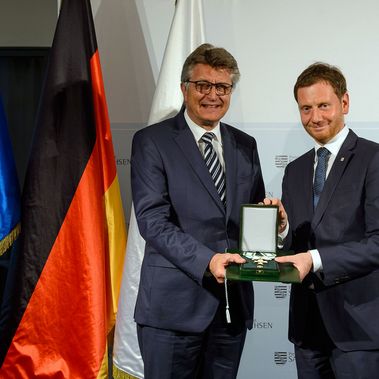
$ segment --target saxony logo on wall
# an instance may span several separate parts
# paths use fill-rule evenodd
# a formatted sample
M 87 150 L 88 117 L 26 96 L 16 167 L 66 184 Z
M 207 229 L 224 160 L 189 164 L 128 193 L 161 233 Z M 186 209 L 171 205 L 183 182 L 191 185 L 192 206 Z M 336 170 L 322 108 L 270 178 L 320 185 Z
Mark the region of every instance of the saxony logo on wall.
M 128 158 L 116 157 L 116 165 L 119 166 L 129 166 L 130 164 L 130 158 Z
M 295 361 L 295 354 L 292 352 L 274 352 L 274 358 L 275 364 L 280 365 L 284 365 L 288 363 L 291 363 Z
M 260 320 L 254 319 L 253 324 L 253 328 L 256 329 L 272 329 L 273 327 L 273 323 L 269 321 L 265 320 Z
M 274 290 L 274 294 L 275 298 L 280 299 L 285 299 L 288 295 L 290 292 L 289 286 L 287 285 L 275 285 Z
M 275 166 L 278 168 L 285 168 L 287 164 L 291 162 L 297 158 L 296 156 L 288 155 L 275 155 Z

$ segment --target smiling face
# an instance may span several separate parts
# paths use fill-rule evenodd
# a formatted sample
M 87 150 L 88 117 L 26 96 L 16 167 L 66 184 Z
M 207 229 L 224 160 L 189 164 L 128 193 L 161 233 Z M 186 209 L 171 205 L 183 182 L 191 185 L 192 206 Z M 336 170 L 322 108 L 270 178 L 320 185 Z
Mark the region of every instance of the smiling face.
M 208 95 L 203 94 L 197 91 L 194 83 L 181 83 L 181 89 L 183 94 L 186 107 L 189 117 L 198 125 L 207 130 L 212 130 L 229 109 L 231 94 L 220 96 L 216 94 L 215 87 L 213 87 Z M 232 84 L 231 75 L 229 71 L 221 68 L 217 69 L 205 64 L 197 64 L 193 67 L 190 80 L 193 81 L 206 81 L 212 83 L 221 83 Z
M 297 88 L 297 98 L 302 124 L 309 135 L 318 142 L 323 145 L 330 141 L 344 126 L 344 115 L 348 113 L 349 107 L 349 98 L 347 92 L 339 99 L 331 85 L 325 81 L 321 81 L 309 86 Z

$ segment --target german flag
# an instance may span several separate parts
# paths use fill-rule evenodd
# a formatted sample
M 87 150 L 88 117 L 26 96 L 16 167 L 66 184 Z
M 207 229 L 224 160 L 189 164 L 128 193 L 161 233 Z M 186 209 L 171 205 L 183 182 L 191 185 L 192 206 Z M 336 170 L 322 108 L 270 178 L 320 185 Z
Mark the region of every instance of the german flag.
M 3 309 L 0 321 L 1 335 L 1 379 L 63 378 L 72 379 L 106 378 L 107 336 L 114 323 L 126 241 L 126 233 L 103 83 L 91 8 L 89 0 L 63 0 L 50 55 L 46 78 L 38 112 L 37 124 L 23 192 L 21 248 L 15 274 L 17 278 L 12 298 Z

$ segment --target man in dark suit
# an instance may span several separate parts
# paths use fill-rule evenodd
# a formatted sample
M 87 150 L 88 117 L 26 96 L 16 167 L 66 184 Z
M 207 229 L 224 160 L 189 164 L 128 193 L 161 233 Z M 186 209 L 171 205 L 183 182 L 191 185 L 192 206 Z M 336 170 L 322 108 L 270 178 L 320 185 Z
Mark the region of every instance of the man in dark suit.
M 379 144 L 359 137 L 345 126 L 344 117 L 349 111 L 349 97 L 344 76 L 336 67 L 321 63 L 315 63 L 306 69 L 298 78 L 294 88 L 294 93 L 298 106 L 302 123 L 306 131 L 315 140 L 315 147 L 288 165 L 283 180 L 282 201 L 271 200 L 281 206 L 282 222 L 280 231 L 285 237 L 285 248 L 292 248 L 297 254 L 276 259 L 280 262 L 292 262 L 299 270 L 302 283 L 292 285 L 290 305 L 289 338 L 295 345 L 298 377 L 302 379 L 328 379 L 332 378 L 369 379 L 379 378 L 379 324 L 377 319 L 379 314 Z
M 231 93 L 239 78 L 238 62 L 224 49 L 205 44 L 200 46 L 187 58 L 182 70 L 181 87 L 184 98 L 185 109 L 172 118 L 135 133 L 132 150 L 132 192 L 140 234 L 147 240 L 135 313 L 139 341 L 145 369 L 145 379 L 186 378 L 232 378 L 236 377 L 247 328 L 251 328 L 253 319 L 253 291 L 251 283 L 233 283 L 228 286 L 229 302 L 227 310 L 224 284 L 225 268 L 230 262 L 243 263 L 244 259 L 237 254 L 224 254 L 225 248 L 238 248 L 241 204 L 263 201 L 264 187 L 255 138 L 219 121 L 229 109 Z

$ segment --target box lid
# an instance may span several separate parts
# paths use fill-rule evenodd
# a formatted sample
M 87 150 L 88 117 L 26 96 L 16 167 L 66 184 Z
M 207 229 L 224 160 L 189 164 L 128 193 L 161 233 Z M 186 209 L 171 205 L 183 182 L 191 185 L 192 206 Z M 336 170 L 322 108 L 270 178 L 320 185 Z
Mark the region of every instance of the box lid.
M 241 217 L 240 240 L 240 250 L 244 251 L 276 253 L 277 244 L 278 206 L 274 205 L 244 204 L 241 207 Z

